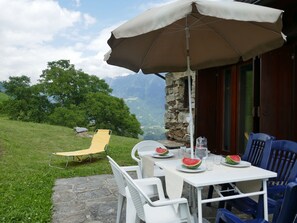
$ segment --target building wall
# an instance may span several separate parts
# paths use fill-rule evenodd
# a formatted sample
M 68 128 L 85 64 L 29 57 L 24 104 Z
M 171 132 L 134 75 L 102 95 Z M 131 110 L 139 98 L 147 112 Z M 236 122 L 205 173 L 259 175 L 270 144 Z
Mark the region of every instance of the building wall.
M 188 106 L 185 105 L 185 92 L 188 78 L 187 77 L 186 72 L 181 72 L 177 73 L 170 73 L 166 74 L 166 96 L 165 119 L 165 127 L 167 130 L 167 134 L 166 132 L 167 139 L 182 142 L 188 142 L 189 138 L 188 133 L 189 135 L 189 111 Z M 192 87 L 192 112 L 194 117 L 195 111 L 195 72 L 192 72 L 192 81 L 191 79 Z M 195 123 L 195 120 L 192 121 Z

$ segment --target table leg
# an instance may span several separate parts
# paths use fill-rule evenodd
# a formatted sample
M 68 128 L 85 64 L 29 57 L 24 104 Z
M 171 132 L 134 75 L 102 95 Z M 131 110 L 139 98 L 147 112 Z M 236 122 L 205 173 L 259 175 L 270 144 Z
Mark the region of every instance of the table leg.
M 203 222 L 202 213 L 202 201 L 201 203 L 202 199 L 202 189 L 204 188 L 198 187 L 197 190 L 197 199 L 198 215 L 198 223 L 202 223 Z
M 263 179 L 263 192 L 264 192 L 263 196 L 263 200 L 264 214 L 264 218 L 267 222 L 268 220 L 268 202 L 267 187 L 267 179 Z
M 196 196 L 195 190 L 196 188 L 191 185 L 188 185 L 188 197 L 189 195 L 188 201 L 190 208 L 191 213 L 193 214 L 194 222 L 196 223 L 198 222 L 197 215 L 196 200 L 195 196 Z

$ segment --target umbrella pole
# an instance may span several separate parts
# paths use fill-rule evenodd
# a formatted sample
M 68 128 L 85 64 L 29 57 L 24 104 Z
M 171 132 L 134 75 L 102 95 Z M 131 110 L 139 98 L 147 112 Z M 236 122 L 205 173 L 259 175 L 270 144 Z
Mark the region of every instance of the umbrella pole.
M 192 105 L 192 96 L 191 89 L 192 85 L 191 78 L 190 59 L 189 52 L 189 36 L 190 38 L 189 28 L 187 24 L 185 30 L 186 37 L 186 41 L 187 59 L 187 71 L 186 71 L 188 79 L 188 92 L 189 110 L 189 118 L 190 136 L 190 140 L 191 154 L 191 158 L 194 158 L 194 147 L 193 136 L 194 138 L 193 129 L 193 124 Z
M 194 137 L 193 130 L 193 120 L 192 109 L 192 105 L 191 88 L 191 70 L 188 69 L 187 71 L 188 81 L 188 90 L 189 100 L 188 98 L 189 102 L 189 117 L 190 115 L 189 120 L 190 134 L 190 138 L 191 154 L 191 158 L 194 158 L 194 150 L 193 135 Z

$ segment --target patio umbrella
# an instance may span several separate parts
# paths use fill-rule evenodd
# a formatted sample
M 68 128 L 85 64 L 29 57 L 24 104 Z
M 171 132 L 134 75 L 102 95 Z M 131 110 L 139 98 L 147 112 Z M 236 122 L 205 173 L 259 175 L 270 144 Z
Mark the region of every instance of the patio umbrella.
M 279 47 L 284 43 L 285 37 L 281 32 L 282 26 L 282 21 L 281 19 L 283 11 L 261 6 L 238 2 L 228 2 L 204 0 L 180 0 L 172 3 L 153 8 L 128 21 L 112 31 L 108 44 L 112 48 L 104 57 L 108 64 L 120 66 L 137 72 L 141 69 L 144 74 L 166 72 L 176 72 L 187 71 L 188 75 L 190 130 L 190 142 L 192 150 L 191 154 L 193 158 L 193 124 L 191 94 L 191 80 L 190 76 L 191 70 L 193 70 L 236 63 L 241 60 L 245 61 L 255 56 Z

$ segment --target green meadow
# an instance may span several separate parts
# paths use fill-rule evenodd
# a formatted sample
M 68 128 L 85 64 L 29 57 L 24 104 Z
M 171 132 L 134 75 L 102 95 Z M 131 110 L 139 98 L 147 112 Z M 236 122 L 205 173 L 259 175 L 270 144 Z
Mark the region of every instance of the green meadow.
M 53 204 L 51 198 L 53 192 L 52 189 L 56 179 L 63 178 L 68 178 L 80 176 L 88 176 L 102 174 L 110 174 L 111 170 L 105 153 L 98 154 L 91 160 L 85 159 L 81 162 L 69 162 L 68 168 L 64 169 L 49 167 L 50 153 L 60 151 L 68 151 L 88 148 L 92 138 L 81 137 L 77 136 L 72 128 L 26 122 L 13 121 L 9 120 L 5 117 L 0 117 L 0 222 L 51 222 L 52 208 Z M 108 154 L 116 160 L 121 165 L 130 165 L 135 164 L 130 155 L 131 148 L 140 140 L 136 139 L 123 137 L 112 135 L 109 146 Z M 65 164 L 66 159 L 59 157 L 54 157 L 54 164 L 63 167 Z

